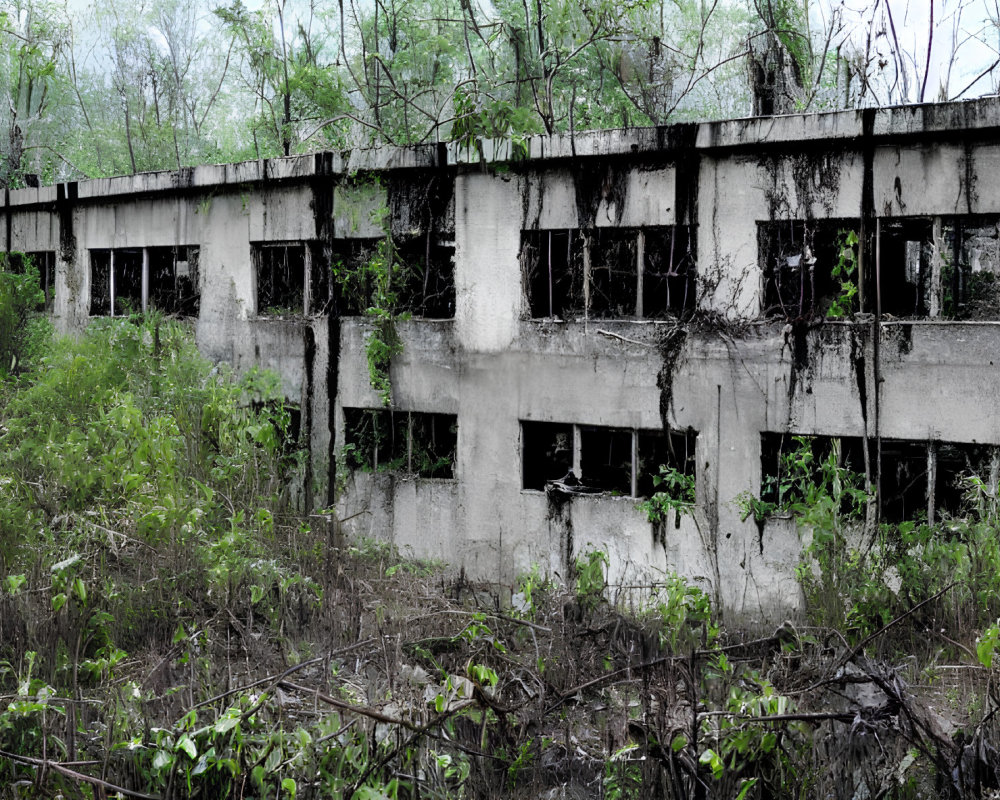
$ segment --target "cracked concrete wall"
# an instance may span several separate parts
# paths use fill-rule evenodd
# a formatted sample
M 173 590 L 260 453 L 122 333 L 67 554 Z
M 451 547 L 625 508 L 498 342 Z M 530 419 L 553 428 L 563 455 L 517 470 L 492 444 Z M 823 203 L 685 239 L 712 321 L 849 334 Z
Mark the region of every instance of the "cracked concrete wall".
M 311 441 L 311 496 L 316 507 L 332 501 L 330 460 L 344 443 L 344 408 L 379 408 L 364 352 L 369 326 L 364 318 L 308 317 L 258 318 L 254 306 L 253 242 L 307 241 L 330 247 L 336 240 L 382 236 L 394 179 L 411 186 L 418 169 L 454 176 L 455 318 L 398 322 L 404 351 L 391 362 L 392 402 L 397 410 L 455 414 L 458 428 L 454 480 L 358 471 L 347 475 L 337 506 L 349 533 L 391 540 L 406 552 L 447 562 L 469 574 L 510 584 L 533 565 L 568 579 L 571 560 L 593 546 L 610 553 L 612 582 L 643 583 L 674 570 L 699 583 L 731 614 L 774 620 L 801 608 L 795 573 L 803 542 L 793 524 L 779 516 L 762 527 L 741 520 L 736 496 L 760 489 L 762 432 L 862 437 L 881 437 L 1000 445 L 1000 323 L 857 316 L 852 320 L 760 319 L 765 292 L 757 229 L 770 221 L 856 220 L 865 226 L 867 270 L 878 256 L 873 232 L 888 219 L 1000 213 L 1000 191 L 990 182 L 1000 157 L 1000 100 L 934 107 L 807 115 L 533 139 L 527 161 L 510 161 L 512 149 L 496 146 L 496 163 L 479 163 L 476 153 L 437 148 L 299 157 L 12 192 L 0 209 L 13 249 L 58 251 L 55 321 L 62 331 L 79 330 L 89 319 L 89 249 L 189 244 L 200 246 L 201 311 L 194 328 L 203 353 L 243 370 L 260 364 L 278 371 L 286 395 L 302 406 Z M 676 339 L 677 322 L 628 319 L 530 320 L 520 258 L 522 230 L 695 225 L 699 284 L 698 312 Z M 540 491 L 522 490 L 522 420 L 638 430 L 662 429 L 665 415 L 671 428 L 696 430 L 696 512 L 659 527 L 649 523 L 633 498 L 603 494 L 556 501 Z

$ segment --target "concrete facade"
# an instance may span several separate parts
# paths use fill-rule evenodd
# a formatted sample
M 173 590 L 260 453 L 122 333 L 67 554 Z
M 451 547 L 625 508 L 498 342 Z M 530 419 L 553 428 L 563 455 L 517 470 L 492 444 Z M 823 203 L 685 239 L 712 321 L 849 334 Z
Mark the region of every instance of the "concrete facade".
M 80 331 L 95 313 L 120 313 L 196 294 L 186 307 L 203 354 L 242 369 L 258 365 L 278 371 L 289 400 L 300 405 L 310 455 L 304 502 L 316 509 L 335 503 L 348 533 L 386 539 L 417 556 L 441 559 L 471 575 L 510 583 L 533 566 L 566 579 L 572 560 L 592 547 L 608 551 L 613 583 L 644 585 L 672 570 L 700 583 L 730 613 L 765 619 L 794 612 L 802 603 L 794 575 L 803 544 L 788 520 L 742 521 L 737 495 L 761 491 L 768 442 L 781 433 L 867 441 L 869 479 L 890 485 L 889 469 L 914 471 L 925 500 L 900 484 L 900 514 L 936 513 L 958 460 L 945 454 L 1000 444 L 1000 309 L 993 283 L 1000 268 L 1000 100 L 758 119 L 531 139 L 521 159 L 507 143 L 490 143 L 488 157 L 445 146 L 305 156 L 7 191 L 0 209 L 6 250 L 54 254 L 52 318 L 63 332 Z M 415 312 L 395 325 L 403 347 L 390 366 L 394 442 L 361 439 L 359 420 L 386 430 L 379 397 L 371 385 L 365 349 L 372 323 L 347 301 L 330 266 L 368 258 L 387 231 L 397 243 L 403 271 L 420 262 Z M 681 465 L 696 478 L 692 511 L 653 525 L 636 505 L 655 459 L 675 455 L 674 440 L 692 448 Z M 845 290 L 831 273 L 850 231 L 857 235 L 854 314 L 830 317 Z M 541 486 L 565 466 L 603 492 L 567 495 Z M 366 442 L 394 457 L 366 465 Z M 417 461 L 426 446 L 437 466 Z

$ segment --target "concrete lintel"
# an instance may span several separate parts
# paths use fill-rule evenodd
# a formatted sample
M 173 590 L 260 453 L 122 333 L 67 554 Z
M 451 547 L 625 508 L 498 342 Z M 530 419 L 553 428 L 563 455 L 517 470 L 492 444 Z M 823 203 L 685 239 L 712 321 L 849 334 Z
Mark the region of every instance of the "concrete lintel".
M 55 185 L 32 188 L 14 189 L 10 191 L 10 207 L 27 206 L 45 203 L 52 203 L 56 201 L 56 189 Z M 3 205 L 3 198 L 0 194 L 0 205 Z

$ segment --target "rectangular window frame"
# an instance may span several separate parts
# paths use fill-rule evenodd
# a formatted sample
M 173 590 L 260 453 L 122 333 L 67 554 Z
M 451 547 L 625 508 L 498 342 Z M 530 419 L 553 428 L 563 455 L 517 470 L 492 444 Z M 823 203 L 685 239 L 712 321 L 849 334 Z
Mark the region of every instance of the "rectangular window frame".
M 667 441 L 667 450 L 676 462 L 676 452 L 684 451 L 679 464 L 664 464 L 676 466 L 685 474 L 694 475 L 697 482 L 696 450 L 698 433 L 692 429 L 651 429 L 528 420 L 522 419 L 520 423 L 521 492 L 544 492 L 546 483 L 562 480 L 566 475 L 545 479 L 539 489 L 537 479 L 528 480 L 529 462 L 537 449 L 534 438 L 527 433 L 533 430 L 543 434 L 546 430 L 566 437 L 569 454 L 564 453 L 558 463 L 554 463 L 549 472 L 560 472 L 563 465 L 568 465 L 577 481 L 587 489 L 586 494 L 627 497 L 632 500 L 647 498 L 655 491 L 652 487 L 652 474 L 658 474 L 660 464 L 656 466 L 656 473 L 640 476 L 640 468 L 645 460 L 643 442 L 662 437 Z M 585 438 L 607 436 L 620 438 L 623 433 L 629 435 L 629 475 L 627 493 L 587 485 L 589 477 L 584 471 L 584 452 Z M 648 484 L 650 493 L 639 491 Z M 531 468 L 531 476 L 540 470 Z M 554 454 L 559 452 L 558 445 Z
M 136 312 L 118 308 L 120 299 L 126 295 L 118 295 L 116 272 L 126 268 L 135 269 L 135 264 L 129 267 L 124 258 L 139 256 L 139 294 L 130 298 L 139 302 L 138 312 L 146 313 L 152 308 L 160 308 L 151 299 L 150 292 L 151 279 L 150 270 L 150 254 L 161 256 L 169 249 L 171 255 L 175 286 L 178 280 L 177 264 L 188 263 L 189 279 L 195 289 L 187 299 L 188 307 L 192 309 L 192 313 L 184 313 L 179 309 L 161 308 L 166 313 L 185 318 L 197 318 L 200 314 L 201 289 L 199 263 L 200 245 L 169 245 L 157 246 L 118 248 L 91 248 L 88 252 L 90 267 L 90 293 L 89 316 L 94 317 L 100 316 L 121 317 Z M 99 266 L 108 272 L 99 284 L 95 277 L 95 270 L 99 268 L 98 260 L 107 257 L 107 263 Z M 97 285 L 102 287 L 101 293 L 94 292 Z M 182 251 L 185 256 L 183 260 L 179 258 Z M 105 285 L 107 294 L 102 290 Z
M 697 225 L 664 225 L 659 226 L 544 229 L 525 229 L 521 231 L 520 256 L 525 313 L 529 319 L 571 321 L 576 319 L 641 320 L 677 318 L 694 309 L 696 304 L 697 274 Z M 632 250 L 630 267 L 624 269 L 621 263 L 604 263 L 599 254 L 619 252 L 623 247 Z M 663 297 L 656 297 L 655 284 L 663 286 Z M 622 274 L 632 283 L 623 287 L 621 281 Z M 652 246 L 659 241 L 670 244 L 659 248 Z
M 250 242 L 253 284 L 253 301 L 256 317 L 261 318 L 283 318 L 287 315 L 293 317 L 309 316 L 313 304 L 312 291 L 320 287 L 313 279 L 313 266 L 316 244 L 313 240 L 279 240 Z M 265 257 L 283 249 L 286 262 L 292 249 L 301 249 L 301 269 L 288 269 L 288 275 L 294 279 L 293 289 L 296 293 L 288 304 L 278 303 L 277 299 L 266 296 L 262 297 L 261 272 L 265 267 Z M 273 265 L 270 268 L 273 273 Z
M 942 522 L 944 515 L 956 514 L 961 504 L 960 492 L 954 485 L 954 480 L 976 461 L 981 466 L 989 462 L 991 471 L 1000 470 L 1000 446 L 936 440 L 920 440 L 885 438 L 868 440 L 867 466 L 865 466 L 864 437 L 833 436 L 810 434 L 761 432 L 761 479 L 760 496 L 763 501 L 775 502 L 777 498 L 770 495 L 767 488 L 769 480 L 780 481 L 780 473 L 770 475 L 767 463 L 775 441 L 801 437 L 811 440 L 817 459 L 825 450 L 824 445 L 838 441 L 846 453 L 851 470 L 864 476 L 867 469 L 869 488 L 876 493 L 877 511 L 880 520 L 895 524 L 910 521 Z M 919 489 L 918 496 L 914 501 L 914 485 Z M 963 464 L 958 470 L 952 465 Z
M 453 481 L 457 479 L 458 423 L 457 414 L 363 407 L 344 407 L 342 411 L 344 420 L 344 442 L 349 448 L 344 464 L 351 471 L 407 475 L 416 479 Z M 361 449 L 358 445 L 359 426 L 351 423 L 366 417 L 371 420 L 375 438 Z M 445 437 L 444 452 L 433 441 L 429 447 L 417 446 L 417 433 L 431 430 L 430 439 L 436 439 L 439 433 Z M 379 440 L 378 429 L 380 425 L 389 437 L 389 442 Z M 443 462 L 449 455 L 451 460 Z

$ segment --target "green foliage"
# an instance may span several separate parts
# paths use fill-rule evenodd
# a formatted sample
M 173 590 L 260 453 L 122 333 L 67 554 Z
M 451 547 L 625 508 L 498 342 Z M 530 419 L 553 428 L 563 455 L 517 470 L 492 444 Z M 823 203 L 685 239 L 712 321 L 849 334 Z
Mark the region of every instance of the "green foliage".
M 859 238 L 854 230 L 841 230 L 838 235 L 838 250 L 837 263 L 833 266 L 831 273 L 832 279 L 840 283 L 840 293 L 833 301 L 827 312 L 827 318 L 839 318 L 852 316 L 856 310 L 858 290 L 858 249 Z
M 838 448 L 834 446 L 825 457 L 817 457 L 810 437 L 797 436 L 792 438 L 794 448 L 782 453 L 777 474 L 765 476 L 760 499 L 748 491 L 740 494 L 736 499 L 743 521 L 752 516 L 758 524 L 777 513 L 792 513 L 807 526 L 815 519 L 825 520 L 829 516 L 839 522 L 857 518 L 864 512 L 870 496 L 863 488 L 863 477 L 840 465 Z
M 576 596 L 581 606 L 586 609 L 591 610 L 604 600 L 603 594 L 607 584 L 606 573 L 609 562 L 607 554 L 598 550 L 590 550 L 577 557 L 575 562 L 576 582 Z
M 20 374 L 28 369 L 44 353 L 52 334 L 52 328 L 46 317 L 38 309 L 44 302 L 44 294 L 40 287 L 38 270 L 29 257 L 22 254 L 11 254 L 18 258 L 20 265 L 18 272 L 11 271 L 11 255 L 0 253 L 0 380 L 7 376 Z
M 681 653 L 698 646 L 705 647 L 711 646 L 718 637 L 719 627 L 713 620 L 710 598 L 699 587 L 692 585 L 675 573 L 666 576 L 658 590 L 653 604 L 648 613 L 655 620 L 661 647 L 672 653 Z
M 695 503 L 695 476 L 684 472 L 670 465 L 660 465 L 659 475 L 653 476 L 653 484 L 657 491 L 649 498 L 637 504 L 637 508 L 645 512 L 650 522 L 656 524 L 662 524 L 667 520 L 670 510 L 678 514 L 690 513 Z

